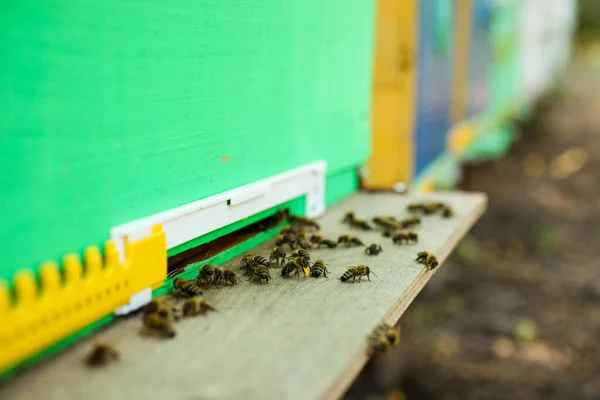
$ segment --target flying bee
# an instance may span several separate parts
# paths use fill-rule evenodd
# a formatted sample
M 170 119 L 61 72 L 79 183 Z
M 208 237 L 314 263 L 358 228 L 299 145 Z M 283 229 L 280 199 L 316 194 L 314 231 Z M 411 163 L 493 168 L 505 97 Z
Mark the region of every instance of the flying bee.
M 207 282 L 207 283 L 213 280 L 214 278 L 215 273 L 215 269 L 212 265 L 208 264 L 206 264 L 200 268 L 199 273 L 196 279 L 196 283 L 199 285 L 203 282 Z
M 215 270 L 215 274 L 214 279 L 213 281 L 215 286 L 219 285 L 222 281 L 225 284 L 230 283 L 234 286 L 237 282 L 237 278 L 236 273 L 228 269 L 222 268 L 216 268 Z
M 355 246 L 363 246 L 364 244 L 359 238 L 354 236 L 348 235 L 343 235 L 338 238 L 337 244 L 345 244 L 347 248 L 348 247 Z
M 210 311 L 217 311 L 212 304 L 202 298 L 196 297 L 195 298 L 191 298 L 185 301 L 182 307 L 182 311 L 184 316 L 193 316 L 202 314 L 203 315 Z
M 327 273 L 329 272 L 325 265 L 323 260 L 319 259 L 314 262 L 310 267 L 310 276 L 317 278 L 321 276 L 322 274 L 325 278 L 327 277 Z
M 342 223 L 350 224 L 355 218 L 355 216 L 354 212 L 350 211 L 349 211 L 345 213 L 343 219 L 342 218 Z
M 383 250 L 381 245 L 373 243 L 374 244 L 372 244 L 365 248 L 365 254 L 370 255 L 377 255 L 383 251 L 381 250 Z
M 175 295 L 186 295 L 190 297 L 202 295 L 202 290 L 196 283 L 187 280 L 183 278 L 178 278 L 173 281 Z
M 286 278 L 290 276 L 294 272 L 298 278 L 300 276 L 300 272 L 303 270 L 303 266 L 299 258 L 298 259 L 294 258 L 287 261 L 287 262 L 282 269 L 281 274 L 281 276 Z
M 165 295 L 154 299 L 143 308 L 144 314 L 155 313 L 168 320 L 178 320 L 180 317 L 180 313 L 175 309 L 174 305 L 169 302 Z
M 268 269 L 265 265 L 259 264 L 257 264 L 254 269 L 253 269 L 251 274 L 249 280 L 256 276 L 258 278 L 258 282 L 262 284 L 264 280 L 267 284 L 268 284 L 271 277 Z
M 418 236 L 416 233 L 408 231 L 409 232 L 399 232 L 393 235 L 392 237 L 392 241 L 396 244 L 406 244 L 417 243 L 418 241 Z
M 172 324 L 169 320 L 164 318 L 156 313 L 149 313 L 144 315 L 143 320 L 144 326 L 148 332 L 151 332 L 167 338 L 172 338 L 176 336 L 176 332 Z
M 85 362 L 88 366 L 92 367 L 96 367 L 105 365 L 110 362 L 119 360 L 119 352 L 110 345 L 105 343 L 95 342 L 92 350 L 90 354 L 86 357 Z
M 435 255 L 429 253 L 425 251 L 422 251 L 418 253 L 416 260 L 419 263 L 424 264 L 430 269 L 435 269 L 439 264 Z
M 317 230 L 320 230 L 320 226 L 317 222 L 310 218 L 298 216 L 290 215 L 289 217 L 289 221 L 294 224 Z
M 367 276 L 367 278 L 370 282 L 370 274 L 378 276 L 371 271 L 370 267 L 362 265 L 358 265 L 354 267 L 349 267 L 348 269 L 340 278 L 341 282 L 346 282 L 352 279 L 353 284 L 358 276 L 360 282 L 363 276 Z
M 442 214 L 441 214 L 443 218 L 450 218 L 454 216 L 454 212 L 452 208 L 452 207 L 445 205 L 442 209 Z
M 408 228 L 416 226 L 420 224 L 421 223 L 421 219 L 418 217 L 412 217 L 401 221 L 400 223 L 402 228 Z
M 370 338 L 370 347 L 371 351 L 375 353 L 380 354 L 384 353 L 392 347 L 397 347 L 399 343 L 400 337 L 400 330 L 392 327 L 386 324 L 382 324 L 376 328 Z
M 274 260 L 276 261 L 276 265 L 283 265 L 286 259 L 287 254 L 286 253 L 283 247 L 278 247 L 273 248 L 271 253 L 269 257 L 269 261 L 270 263 Z

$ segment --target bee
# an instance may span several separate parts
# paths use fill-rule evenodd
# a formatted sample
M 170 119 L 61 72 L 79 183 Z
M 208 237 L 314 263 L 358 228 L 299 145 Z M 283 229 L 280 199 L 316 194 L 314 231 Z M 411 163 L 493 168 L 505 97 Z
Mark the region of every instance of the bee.
M 354 219 L 350 224 L 351 227 L 354 228 L 362 230 L 366 230 L 366 231 L 374 229 L 365 221 L 360 219 Z
M 196 279 L 196 282 L 198 285 L 203 282 L 203 281 L 208 283 L 209 282 L 214 279 L 215 272 L 215 268 L 211 265 L 210 264 L 206 264 L 200 268 L 199 273 Z
M 320 235 L 313 235 L 310 237 L 310 241 L 315 244 L 317 248 L 322 246 L 323 245 L 324 245 L 329 248 L 336 248 L 338 244 L 334 241 L 327 239 L 324 237 Z
M 382 324 L 375 329 L 370 338 L 370 347 L 371 351 L 375 353 L 380 354 L 384 353 L 392 347 L 397 347 L 399 343 L 400 337 L 400 330 L 392 327 L 386 324 Z
M 282 269 L 281 274 L 282 277 L 288 277 L 293 273 L 295 273 L 298 278 L 303 268 L 303 266 L 301 263 L 300 259 L 289 259 Z
M 378 255 L 381 251 L 382 253 L 382 246 L 374 243 L 365 248 L 365 254 L 370 255 Z
M 259 264 L 257 265 L 262 265 L 268 268 L 270 265 L 269 261 L 264 257 L 259 255 L 252 257 L 252 262 L 255 264 L 253 265 Z
M 120 357 L 118 351 L 108 344 L 104 343 L 96 342 L 90 354 L 86 357 L 85 362 L 88 366 L 92 367 L 96 367 L 105 365 L 113 361 L 118 361 Z
M 273 248 L 269 258 L 269 260 L 270 264 L 274 259 L 276 261 L 276 265 L 283 265 L 286 259 L 287 254 L 283 248 L 278 246 Z
M 295 257 L 307 258 L 309 261 L 310 259 L 310 255 L 307 251 L 303 249 L 298 249 L 300 250 L 295 250 L 291 253 L 291 257 L 297 258 Z
M 386 229 L 382 232 L 382 236 L 385 237 L 392 237 L 396 232 L 397 234 L 398 229 Z
M 213 281 L 215 286 L 219 285 L 222 280 L 225 284 L 230 283 L 234 286 L 237 282 L 237 278 L 236 273 L 228 269 L 222 268 L 216 268 L 215 270 L 215 274 L 214 279 Z
M 314 262 L 310 267 L 310 275 L 315 278 L 319 278 L 322 274 L 325 278 L 327 277 L 327 273 L 329 272 L 325 265 L 323 260 L 319 259 Z
M 356 218 L 353 212 L 349 211 L 345 215 L 342 221 L 342 222 L 347 224 L 354 228 L 359 229 L 366 230 L 370 230 L 373 228 L 366 221 L 359 219 Z
M 417 243 L 418 241 L 418 236 L 416 233 L 412 232 L 408 231 L 410 232 L 399 232 L 393 235 L 392 237 L 392 241 L 396 244 L 402 244 Z
M 307 238 L 305 233 L 300 231 L 296 237 L 296 242 L 298 246 L 305 250 L 310 248 L 311 250 L 312 246 L 310 242 Z
M 251 280 L 255 275 L 258 279 L 259 283 L 261 283 L 264 281 L 268 284 L 271 277 L 268 269 L 265 265 L 259 264 L 257 264 L 254 269 L 253 269 L 249 279 L 247 280 Z
M 439 264 L 435 255 L 429 253 L 425 251 L 422 251 L 418 253 L 416 260 L 419 263 L 424 264 L 430 269 L 435 269 Z
M 398 229 L 402 226 L 396 220 L 391 217 L 374 217 L 372 220 L 373 223 L 379 227 L 387 230 L 392 229 L 392 230 L 397 229 Z
M 402 228 L 408 228 L 416 226 L 420 224 L 421 223 L 421 219 L 418 217 L 412 217 L 401 221 L 400 223 Z
M 275 245 L 281 247 L 287 244 L 292 250 L 296 248 L 296 239 L 295 235 L 291 234 L 284 234 L 282 235 L 278 235 L 276 238 Z
M 174 289 L 174 293 L 178 296 L 186 296 L 190 297 L 202 295 L 203 292 L 199 286 L 193 282 L 182 278 L 178 278 L 173 281 Z
M 423 213 L 425 208 L 425 204 L 423 203 L 412 203 L 408 205 L 407 206 L 407 211 L 411 212 L 412 213 Z
M 191 298 L 185 301 L 182 307 L 182 311 L 184 316 L 191 316 L 198 315 L 202 314 L 203 315 L 210 311 L 217 311 L 212 304 L 202 298 L 196 297 L 195 298 Z
M 176 332 L 172 324 L 169 320 L 164 318 L 156 313 L 149 313 L 144 315 L 143 320 L 144 325 L 147 330 L 148 331 L 168 338 L 172 338 L 176 336 Z
M 168 300 L 165 295 L 154 299 L 143 308 L 144 314 L 155 313 L 168 320 L 179 320 L 180 316 L 179 312 L 175 308 Z
M 245 274 L 247 274 L 252 271 L 250 270 L 254 267 L 253 266 L 252 262 L 255 255 L 252 253 L 246 253 L 242 256 L 241 263 L 241 268 L 245 270 Z
M 320 230 L 320 226 L 317 222 L 310 218 L 298 216 L 290 215 L 289 220 L 291 223 L 310 228 L 317 230 Z
M 358 276 L 360 282 L 363 276 L 367 276 L 367 278 L 370 282 L 370 274 L 378 276 L 371 271 L 370 267 L 362 265 L 358 265 L 354 267 L 349 267 L 348 269 L 340 278 L 341 282 L 346 282 L 352 279 L 353 284 Z
M 442 214 L 441 214 L 443 218 L 450 218 L 454 216 L 454 212 L 451 206 L 444 206 L 442 209 Z
M 298 229 L 290 225 L 287 225 L 280 230 L 280 234 L 296 234 Z
M 338 238 L 337 244 L 344 244 L 348 247 L 355 246 L 363 246 L 364 244 L 359 238 L 354 236 L 348 235 L 343 235 Z

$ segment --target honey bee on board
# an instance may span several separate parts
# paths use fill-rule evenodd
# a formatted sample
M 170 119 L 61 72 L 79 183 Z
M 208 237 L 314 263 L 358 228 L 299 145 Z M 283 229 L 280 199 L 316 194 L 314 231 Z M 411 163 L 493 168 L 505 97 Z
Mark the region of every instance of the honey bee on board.
M 365 254 L 370 255 L 377 255 L 382 252 L 382 246 L 374 243 L 365 248 Z
M 291 225 L 286 225 L 288 226 L 284 226 L 280 231 L 280 234 L 295 234 L 298 232 L 297 228 Z
M 215 271 L 214 281 L 213 281 L 215 286 L 217 286 L 222 282 L 225 284 L 230 283 L 234 286 L 237 282 L 237 277 L 236 273 L 228 269 L 222 268 L 216 268 Z
M 245 253 L 242 257 L 241 262 L 240 264 L 242 269 L 244 270 L 246 274 L 250 273 L 252 268 L 253 268 L 253 259 L 255 255 L 252 253 Z
M 310 218 L 298 216 L 290 215 L 289 220 L 292 224 L 296 224 L 304 227 L 313 229 L 318 230 L 320 230 L 320 226 L 317 222 Z
M 392 239 L 393 243 L 398 244 L 410 244 L 417 243 L 418 241 L 418 236 L 417 234 L 413 232 L 408 231 L 406 232 L 401 232 L 395 233 L 392 237 Z
M 325 278 L 327 277 L 327 273 L 329 272 L 325 265 L 323 260 L 319 259 L 314 262 L 310 267 L 310 276 L 317 278 L 321 276 L 322 274 Z
M 155 334 L 163 337 L 172 338 L 176 336 L 176 332 L 171 321 L 163 317 L 157 313 L 148 313 L 143 316 L 143 322 L 146 332 Z
M 361 219 L 356 218 L 353 212 L 347 212 L 344 217 L 342 221 L 347 224 L 354 228 L 364 230 L 372 230 L 372 227 L 365 221 Z
M 204 299 L 202 298 L 196 297 L 188 299 L 183 303 L 182 310 L 184 316 L 188 316 L 203 315 L 210 311 L 216 311 L 213 305 Z
M 288 260 L 284 266 L 283 267 L 281 272 L 281 276 L 285 278 L 290 277 L 292 273 L 295 273 L 299 279 L 300 273 L 303 269 L 303 265 L 301 263 L 299 259 L 293 259 L 295 258 Z
M 348 247 L 357 246 L 363 246 L 364 244 L 358 237 L 349 235 L 343 235 L 338 238 L 338 244 L 345 244 L 347 248 Z
M 85 362 L 88 366 L 92 367 L 96 367 L 103 366 L 113 361 L 118 361 L 120 357 L 119 352 L 112 346 L 106 343 L 99 342 L 95 342 L 92 350 L 90 354 L 86 357 Z
M 338 244 L 334 241 L 328 239 L 320 235 L 313 235 L 310 237 L 310 241 L 318 248 L 324 245 L 329 248 L 336 248 Z
M 275 260 L 275 264 L 278 265 L 283 265 L 286 259 L 287 255 L 283 247 L 278 246 L 273 248 L 269 257 L 269 262 L 272 263 L 274 259 Z
M 401 221 L 400 223 L 402 228 L 410 228 L 418 225 L 421 223 L 421 219 L 418 217 L 412 217 Z
M 397 233 L 398 229 L 394 229 L 396 228 L 392 229 L 386 229 L 382 232 L 382 236 L 385 237 L 393 237 L 393 235 Z
M 431 254 L 426 251 L 422 251 L 418 253 L 416 260 L 418 263 L 425 264 L 426 267 L 430 269 L 435 269 L 439 264 L 435 255 Z
M 285 245 L 288 245 L 292 250 L 296 248 L 297 244 L 297 242 L 295 234 L 287 233 L 285 234 L 281 234 L 277 236 L 275 241 L 275 245 L 281 247 Z
M 254 268 L 253 268 L 249 279 L 247 280 L 251 280 L 254 276 L 258 278 L 258 281 L 261 285 L 264 281 L 268 284 L 271 277 L 268 267 L 262 264 L 256 264 Z
M 151 301 L 143 308 L 144 314 L 155 313 L 168 320 L 177 320 L 180 318 L 180 314 L 173 304 L 168 300 L 166 296 L 161 296 L 156 298 Z
M 349 267 L 348 269 L 339 279 L 343 282 L 348 282 L 351 278 L 353 284 L 358 276 L 360 282 L 363 276 L 367 276 L 367 278 L 370 282 L 370 274 L 377 276 L 373 271 L 371 271 L 370 267 L 362 265 L 358 265 L 353 267 Z
M 450 218 L 454 216 L 454 212 L 452 208 L 452 207 L 445 205 L 442 209 L 441 214 L 443 218 Z
M 178 278 L 173 281 L 174 289 L 172 293 L 177 297 L 190 297 L 199 296 L 203 294 L 202 289 L 195 283 L 191 281 L 187 280 L 183 278 Z
M 210 282 L 214 279 L 215 269 L 212 265 L 208 264 L 206 264 L 200 268 L 199 273 L 196 279 L 196 283 L 199 285 L 203 282 L 209 283 Z
M 372 218 L 372 222 L 377 226 L 385 230 L 394 230 L 399 229 L 401 228 L 401 224 L 392 217 L 378 217 L 380 216 Z
M 400 330 L 396 328 L 390 326 L 386 324 L 381 324 L 376 328 L 372 334 L 369 339 L 370 350 L 374 353 L 378 354 L 382 354 L 389 350 L 392 347 L 397 347 L 399 343 L 400 337 Z
M 258 255 L 252 257 L 252 263 L 255 265 L 262 265 L 268 268 L 270 267 L 270 263 L 265 257 Z
M 298 246 L 305 250 L 310 249 L 313 247 L 307 237 L 305 232 L 299 232 L 297 236 L 296 237 L 296 242 Z
M 295 250 L 291 253 L 291 257 L 296 258 L 298 257 L 310 260 L 310 255 L 307 251 L 303 249 L 298 249 L 300 250 Z

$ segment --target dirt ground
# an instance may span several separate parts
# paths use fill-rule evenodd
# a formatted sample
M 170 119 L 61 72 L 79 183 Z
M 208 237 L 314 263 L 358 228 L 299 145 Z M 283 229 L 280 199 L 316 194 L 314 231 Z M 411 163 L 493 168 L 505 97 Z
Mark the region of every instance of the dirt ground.
M 496 162 L 469 168 L 466 189 L 487 192 L 490 198 L 489 210 L 432 281 L 414 302 L 400 321 L 403 339 L 399 349 L 371 361 L 346 395 L 347 399 L 482 399 L 600 399 L 600 239 L 600 45 L 578 49 L 560 87 L 544 101 L 507 156 Z

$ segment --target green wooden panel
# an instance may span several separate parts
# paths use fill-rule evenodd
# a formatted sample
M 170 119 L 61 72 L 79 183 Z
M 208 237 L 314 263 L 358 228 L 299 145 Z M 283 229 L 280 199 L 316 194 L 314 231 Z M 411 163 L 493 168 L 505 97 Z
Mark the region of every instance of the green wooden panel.
M 0 188 L 0 241 L 4 253 L 0 263 L 0 277 L 9 278 L 17 268 L 36 268 L 39 262 L 106 241 L 110 227 L 239 186 L 318 159 L 327 159 L 332 178 L 361 164 L 368 155 L 374 1 L 349 2 L 342 0 L 227 0 L 175 0 L 167 2 L 144 0 L 109 0 L 89 3 L 72 0 L 24 0 L 0 4 Z

